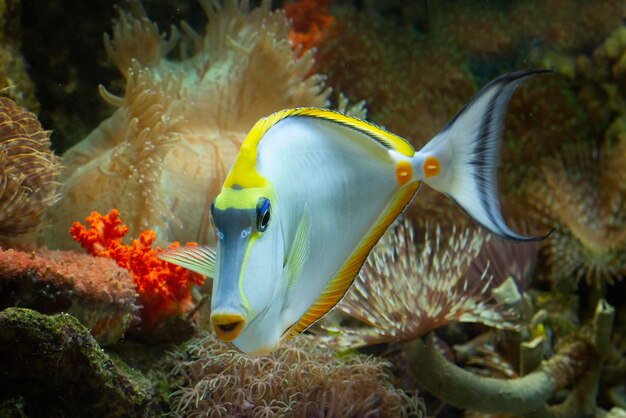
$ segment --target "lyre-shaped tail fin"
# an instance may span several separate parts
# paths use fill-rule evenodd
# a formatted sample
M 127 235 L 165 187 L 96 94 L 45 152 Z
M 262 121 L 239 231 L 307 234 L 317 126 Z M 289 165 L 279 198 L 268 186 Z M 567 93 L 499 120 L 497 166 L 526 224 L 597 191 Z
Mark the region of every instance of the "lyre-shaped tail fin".
M 415 155 L 423 160 L 432 155 L 439 161 L 441 168 L 438 174 L 427 178 L 423 181 L 436 190 L 449 196 L 475 221 L 494 234 L 504 238 L 520 241 L 540 240 L 544 237 L 527 237 L 517 234 L 508 227 L 502 217 L 497 192 L 496 172 L 500 151 L 503 122 L 507 104 L 516 87 L 527 78 L 550 70 L 540 69 L 519 71 L 503 75 L 484 86 L 457 114 L 442 131 L 438 134 Z

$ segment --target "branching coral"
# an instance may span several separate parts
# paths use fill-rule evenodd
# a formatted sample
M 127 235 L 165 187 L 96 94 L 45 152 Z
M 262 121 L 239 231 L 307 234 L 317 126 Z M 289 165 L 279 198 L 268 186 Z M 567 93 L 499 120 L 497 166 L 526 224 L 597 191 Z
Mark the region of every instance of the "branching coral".
M 122 244 L 121 240 L 128 232 L 128 227 L 122 224 L 117 210 L 113 210 L 104 216 L 97 212 L 92 212 L 86 219 L 89 230 L 76 221 L 69 230 L 73 239 L 79 242 L 91 255 L 109 258 L 115 261 L 118 265 L 131 273 L 139 296 L 138 300 L 142 307 L 142 326 L 146 329 L 152 329 L 165 317 L 172 315 L 177 315 L 187 311 L 190 306 L 190 292 L 193 285 L 201 285 L 204 280 L 201 275 L 158 259 L 156 255 L 160 250 L 159 246 L 153 250 L 152 246 L 156 237 L 154 231 L 149 230 L 141 233 L 138 239 L 133 240 L 131 245 Z M 172 243 L 169 248 L 175 247 L 179 243 Z
M 290 340 L 270 355 L 261 357 L 251 357 L 233 350 L 210 335 L 190 341 L 187 347 L 173 354 L 169 361 L 171 379 L 180 387 L 171 396 L 174 414 L 181 416 L 214 417 L 352 417 L 370 416 L 385 417 L 422 416 L 424 412 L 418 398 L 407 394 L 393 386 L 391 377 L 386 370 L 389 364 L 382 360 L 357 354 L 347 355 L 339 358 L 335 352 L 314 336 L 302 335 Z
M 328 11 L 328 6 L 329 0 L 299 0 L 293 3 L 285 3 L 284 9 L 287 16 L 292 22 L 293 26 L 289 34 L 289 38 L 293 44 L 294 48 L 299 48 L 299 54 L 303 53 L 322 42 L 325 29 L 332 23 L 333 18 Z
M 395 341 L 410 341 L 452 321 L 471 322 L 480 322 L 496 328 L 516 329 L 515 312 L 505 305 L 495 303 L 490 294 L 493 286 L 505 278 L 492 283 L 493 277 L 486 277 L 484 268 L 480 275 L 470 274 L 470 270 L 486 238 L 482 233 L 476 230 L 465 229 L 459 232 L 454 230 L 446 240 L 437 227 L 431 239 L 432 230 L 426 233 L 421 251 L 417 252 L 411 224 L 404 221 L 391 229 L 374 250 L 352 288 L 338 306 L 339 310 L 374 328 L 353 330 L 342 329 L 338 337 L 343 345 L 355 346 Z
M 66 312 L 77 318 L 101 344 L 116 343 L 129 326 L 137 308 L 135 304 L 136 295 L 132 279 L 128 272 L 116 266 L 113 261 L 72 252 L 39 250 L 32 252 L 10 250 L 0 251 L 0 310 L 12 306 L 26 307 L 48 314 Z
M 270 12 L 270 1 L 264 1 L 260 7 L 250 11 L 247 2 L 228 0 L 221 6 L 202 0 L 209 21 L 203 36 L 183 24 L 185 35 L 181 48 L 187 58 L 177 62 L 164 57 L 174 46 L 178 37 L 176 29 L 167 40 L 139 9 L 133 14 L 122 12 L 114 28 L 112 39 L 106 39 L 107 51 L 126 79 L 125 95 L 117 97 L 100 88 L 104 98 L 119 108 L 112 117 L 104 122 L 83 141 L 63 155 L 67 168 L 61 203 L 52 213 L 46 239 L 49 246 L 69 246 L 62 234 L 72 222 L 94 209 L 103 212 L 114 206 L 124 213 L 132 236 L 147 228 L 155 230 L 159 241 L 192 240 L 205 243 L 213 239 L 209 226 L 209 208 L 246 133 L 259 118 L 279 109 L 298 106 L 324 106 L 329 92 L 324 86 L 322 76 L 310 74 L 313 64 L 311 51 L 297 57 L 288 40 L 290 26 L 283 11 Z
M 25 232 L 39 225 L 41 213 L 59 199 L 59 184 L 57 180 L 61 167 L 59 160 L 50 149 L 49 132 L 43 130 L 35 115 L 19 107 L 11 99 L 0 97 L 0 234 L 16 234 Z

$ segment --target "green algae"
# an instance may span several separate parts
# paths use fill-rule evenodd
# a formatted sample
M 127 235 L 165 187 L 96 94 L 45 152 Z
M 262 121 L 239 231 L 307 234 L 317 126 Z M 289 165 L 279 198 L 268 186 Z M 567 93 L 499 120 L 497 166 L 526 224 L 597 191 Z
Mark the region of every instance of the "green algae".
M 19 308 L 8 308 L 0 313 L 0 394 L 0 405 L 10 405 L 12 399 L 22 399 L 21 403 L 28 416 L 90 416 L 111 417 L 134 416 L 155 416 L 154 393 L 151 382 L 139 372 L 130 368 L 120 361 L 104 352 L 86 328 L 70 315 L 62 314 L 51 316 L 44 315 L 32 310 Z

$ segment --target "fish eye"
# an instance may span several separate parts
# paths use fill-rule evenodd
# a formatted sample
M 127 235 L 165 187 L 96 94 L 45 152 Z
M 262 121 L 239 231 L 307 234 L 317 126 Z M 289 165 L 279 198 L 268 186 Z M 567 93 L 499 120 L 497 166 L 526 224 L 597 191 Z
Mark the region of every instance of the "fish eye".
M 271 206 L 269 199 L 264 197 L 260 197 L 257 203 L 256 210 L 257 219 L 256 222 L 256 227 L 259 232 L 263 232 L 267 229 L 270 219 Z

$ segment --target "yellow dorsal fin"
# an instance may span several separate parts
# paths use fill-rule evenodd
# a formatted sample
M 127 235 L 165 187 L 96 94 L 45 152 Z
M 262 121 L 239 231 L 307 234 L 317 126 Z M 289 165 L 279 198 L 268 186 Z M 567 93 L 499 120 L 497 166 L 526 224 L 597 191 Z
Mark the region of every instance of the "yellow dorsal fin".
M 400 137 L 389 132 L 369 122 L 354 118 L 332 110 L 315 108 L 299 108 L 294 110 L 290 115 L 306 116 L 318 118 L 334 122 L 354 129 L 370 137 L 388 149 L 392 149 L 408 157 L 412 157 L 416 151 L 410 144 Z
M 389 226 L 399 215 L 415 194 L 420 185 L 417 181 L 403 187 L 397 191 L 374 225 L 364 237 L 338 272 L 328 283 L 318 298 L 294 325 L 284 333 L 284 337 L 289 338 L 294 336 L 303 331 L 319 319 L 335 306 L 347 291 L 353 282 L 371 250 Z
M 373 124 L 331 110 L 305 107 L 279 111 L 259 120 L 253 127 L 244 140 L 233 167 L 225 182 L 223 187 L 231 187 L 236 184 L 242 187 L 264 187 L 266 183 L 264 178 L 256 171 L 257 145 L 265 133 L 273 126 L 285 118 L 292 116 L 301 116 L 317 118 L 336 123 L 356 130 L 366 135 L 388 149 L 392 149 L 408 157 L 412 157 L 415 151 L 411 145 L 399 136 L 392 134 Z

